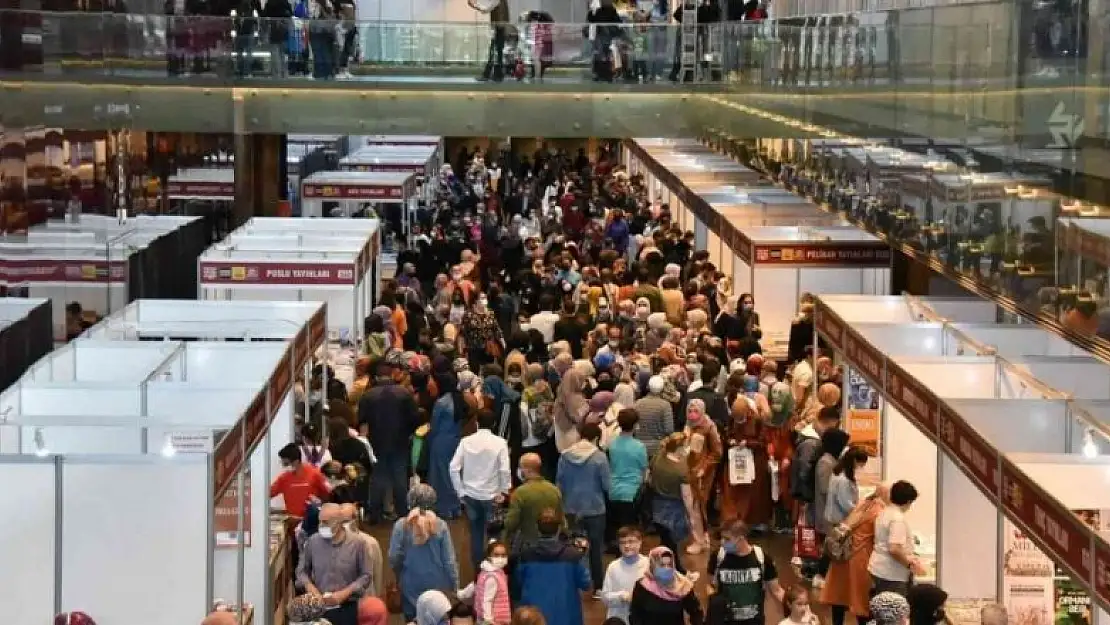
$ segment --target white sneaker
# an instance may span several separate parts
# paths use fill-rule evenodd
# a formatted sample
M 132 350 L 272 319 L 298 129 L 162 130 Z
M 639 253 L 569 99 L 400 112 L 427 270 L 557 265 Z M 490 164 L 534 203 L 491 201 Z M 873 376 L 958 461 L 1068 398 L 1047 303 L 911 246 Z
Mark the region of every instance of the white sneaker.
M 349 70 L 345 69 L 340 71 L 336 74 L 336 79 L 341 80 L 349 80 L 353 78 L 353 77 Z

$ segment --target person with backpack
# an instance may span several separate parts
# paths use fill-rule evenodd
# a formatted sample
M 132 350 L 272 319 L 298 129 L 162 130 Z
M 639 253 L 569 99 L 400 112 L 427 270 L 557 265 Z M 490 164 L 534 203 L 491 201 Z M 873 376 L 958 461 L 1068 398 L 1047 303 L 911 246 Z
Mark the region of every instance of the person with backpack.
M 550 384 L 546 381 L 544 366 L 538 363 L 532 363 L 527 366 L 525 380 L 526 386 L 521 396 L 520 416 L 521 420 L 521 454 L 535 453 L 541 460 L 543 477 L 551 482 L 555 481 L 556 466 L 559 456 L 553 434 L 554 427 L 553 414 L 555 396 Z M 517 475 L 515 477 L 518 483 L 524 479 Z
M 766 555 L 760 546 L 752 544 L 749 540 L 749 527 L 743 521 L 737 520 L 722 529 L 722 543 L 720 549 L 711 555 L 707 570 L 711 577 L 710 582 L 715 590 L 708 603 L 707 625 L 763 625 L 766 620 L 765 610 L 766 596 L 768 592 L 779 602 L 783 600 L 785 592 L 778 579 L 778 573 L 772 559 Z

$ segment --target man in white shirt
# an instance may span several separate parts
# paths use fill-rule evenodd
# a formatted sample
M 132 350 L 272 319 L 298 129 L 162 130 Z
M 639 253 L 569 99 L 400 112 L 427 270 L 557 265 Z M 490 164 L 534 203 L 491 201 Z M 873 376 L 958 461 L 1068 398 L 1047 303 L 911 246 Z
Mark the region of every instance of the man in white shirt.
M 477 417 L 478 431 L 461 440 L 449 465 L 452 484 L 463 502 L 470 525 L 470 536 L 472 564 L 476 572 L 484 557 L 487 524 L 492 516 L 494 505 L 502 503 L 511 487 L 511 475 L 507 442 L 491 431 L 497 420 L 496 416 L 491 410 L 482 410 Z
M 871 597 L 882 592 L 893 592 L 905 597 L 908 591 L 911 575 L 922 575 L 925 571 L 921 562 L 914 552 L 913 534 L 904 515 L 919 495 L 912 483 L 897 480 L 890 488 L 890 500 L 881 514 L 877 517 L 875 527 L 875 547 L 868 564 L 868 568 L 872 581 Z
M 544 294 L 539 301 L 540 312 L 531 316 L 528 322 L 530 328 L 537 330 L 543 335 L 545 343 L 549 344 L 554 341 L 554 333 L 555 325 L 561 317 L 553 311 L 555 303 L 553 298 L 549 294 Z

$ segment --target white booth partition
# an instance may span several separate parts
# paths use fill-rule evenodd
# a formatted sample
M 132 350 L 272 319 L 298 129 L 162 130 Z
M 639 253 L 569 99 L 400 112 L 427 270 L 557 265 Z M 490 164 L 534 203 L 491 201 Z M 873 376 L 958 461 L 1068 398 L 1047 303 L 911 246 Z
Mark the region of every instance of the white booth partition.
M 207 456 L 45 456 L 0 456 L 0 509 L 9 519 L 8 530 L 0 539 L 0 585 L 7 619 L 14 623 L 50 623 L 59 612 L 82 611 L 103 623 L 177 625 L 183 622 L 200 622 L 211 606 L 208 586 L 211 558 L 211 525 L 205 521 L 205 512 L 210 512 L 211 468 Z
M 149 340 L 250 341 L 291 340 L 307 326 L 317 331 L 322 339 L 326 332 L 326 304 L 322 302 L 271 302 L 204 300 L 144 300 L 136 301 L 106 317 L 83 334 L 81 338 L 95 340 Z M 313 351 L 321 345 L 309 346 Z
M 865 322 L 900 324 L 918 322 L 994 323 L 998 317 L 997 307 L 994 303 L 978 298 L 921 297 L 904 295 L 872 295 L 826 294 L 820 297 L 823 306 L 836 318 L 849 324 Z
M 337 339 L 348 338 L 356 343 L 361 333 L 363 320 L 375 304 L 379 287 L 377 276 L 380 275 L 379 240 L 376 230 L 371 230 L 365 236 L 337 237 L 326 236 L 261 234 L 256 232 L 234 233 L 225 241 L 209 249 L 199 260 L 199 299 L 268 301 L 273 300 L 322 300 L 328 303 L 328 329 Z
M 435 159 L 437 148 L 433 146 L 367 146 L 351 153 L 339 160 L 340 169 L 346 171 L 389 173 L 406 173 L 416 175 L 419 181 L 436 177 L 437 165 Z
M 1012 613 L 1025 614 L 1057 601 L 1094 591 L 1093 601 L 1105 608 L 1110 602 L 1110 594 L 1097 584 L 1097 553 L 1110 554 L 1110 548 L 1075 514 L 1076 508 L 1039 474 L 1011 461 L 1007 454 L 1030 452 L 1077 456 L 1095 420 L 1076 411 L 1064 394 L 1034 378 L 1028 359 L 985 356 L 921 357 L 892 355 L 886 350 L 898 347 L 897 335 L 874 338 L 893 332 L 847 322 L 819 297 L 814 315 L 817 332 L 850 368 L 849 377 L 868 387 L 866 411 L 857 410 L 854 393 L 847 391 L 849 415 L 846 428 L 856 441 L 853 417 L 866 421 L 882 459 L 880 476 L 886 481 L 907 480 L 916 485 L 920 496 L 907 514 L 919 556 L 935 559 L 936 582 L 949 592 L 949 608 L 960 611 L 987 601 L 1005 601 Z M 941 324 L 914 326 L 905 336 L 935 334 Z M 1005 381 L 1018 376 L 1031 392 L 1019 393 Z M 888 298 L 876 298 L 873 310 L 886 310 Z M 910 307 L 892 301 L 891 309 L 914 314 Z M 1048 567 L 1037 563 L 1038 548 L 1047 554 Z M 1091 376 L 1076 368 L 1071 374 Z M 839 310 L 852 309 L 841 301 Z

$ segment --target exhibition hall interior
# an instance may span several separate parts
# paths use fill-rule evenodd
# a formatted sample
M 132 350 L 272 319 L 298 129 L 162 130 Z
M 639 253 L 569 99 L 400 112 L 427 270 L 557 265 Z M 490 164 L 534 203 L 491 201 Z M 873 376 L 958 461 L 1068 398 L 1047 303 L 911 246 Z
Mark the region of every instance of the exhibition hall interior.
M 11 623 L 70 625 L 714 625 L 1110 625 L 1110 4 L 1104 1 L 810 0 L 39 0 L 0 3 L 0 484 L 0 603 Z

